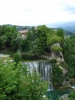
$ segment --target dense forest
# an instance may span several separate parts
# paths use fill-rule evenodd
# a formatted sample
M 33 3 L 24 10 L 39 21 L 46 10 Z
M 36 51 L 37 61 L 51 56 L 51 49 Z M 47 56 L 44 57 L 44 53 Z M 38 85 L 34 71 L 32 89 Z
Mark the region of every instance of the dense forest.
M 3 25 L 1 26 L 0 27 L 0 53 L 4 53 L 9 54 L 12 59 L 14 59 L 15 63 L 11 62 L 13 63 L 7 62 L 5 65 L 2 61 L 0 64 L 0 81 L 1 79 L 0 86 L 0 99 L 3 100 L 22 100 L 23 97 L 23 100 L 45 100 L 41 98 L 43 97 L 42 96 L 46 91 L 47 90 L 46 87 L 47 83 L 43 82 L 40 80 L 40 76 L 33 72 L 33 73 L 31 76 L 28 71 L 27 73 L 26 66 L 24 70 L 22 64 L 23 63 L 21 63 L 28 54 L 29 57 L 29 55 L 33 57 L 44 59 L 43 57 L 46 56 L 53 59 L 47 59 L 52 63 L 53 71 L 53 83 L 55 87 L 59 87 L 62 86 L 62 82 L 65 81 L 70 84 L 72 85 L 75 83 L 74 78 L 75 80 L 75 35 L 70 36 L 65 38 L 65 32 L 64 30 L 60 28 L 56 30 L 57 29 L 48 28 L 47 26 L 43 25 L 38 26 L 36 30 L 35 27 L 33 27 L 29 28 L 25 38 L 22 38 L 22 34 L 17 30 L 16 26 L 12 26 L 12 27 L 7 25 Z M 58 60 L 56 59 L 60 52 L 62 52 L 64 60 L 64 62 L 62 61 L 61 60 L 58 64 Z M 63 74 L 63 70 L 59 67 L 62 66 L 62 68 L 67 70 L 67 73 Z M 70 98 L 75 94 L 75 90 L 69 97 Z M 52 57 L 52 53 L 53 54 L 57 55 L 54 57 Z M 55 45 L 58 44 L 59 46 Z M 34 82 L 31 81 L 34 80 Z M 22 77 L 19 76 L 21 75 Z M 1 62 L 1 58 L 0 60 Z M 21 62 L 19 62 L 20 60 Z M 32 91 L 32 95 L 31 93 Z M 71 100 L 73 99 L 69 99 Z

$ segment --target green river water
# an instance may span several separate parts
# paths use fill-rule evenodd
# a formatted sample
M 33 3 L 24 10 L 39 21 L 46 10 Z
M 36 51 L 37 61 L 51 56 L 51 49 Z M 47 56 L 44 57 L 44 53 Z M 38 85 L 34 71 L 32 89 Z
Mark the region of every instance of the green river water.
M 46 94 L 48 98 L 52 97 L 53 100 L 57 100 L 58 97 L 64 95 L 65 94 L 69 94 L 71 90 L 68 88 L 61 88 L 59 89 L 55 89 L 51 91 L 48 91 Z

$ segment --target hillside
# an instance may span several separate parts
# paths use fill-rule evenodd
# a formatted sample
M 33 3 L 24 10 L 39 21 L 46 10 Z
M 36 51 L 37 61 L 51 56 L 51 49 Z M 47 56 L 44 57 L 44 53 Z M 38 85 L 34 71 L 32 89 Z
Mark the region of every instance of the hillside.
M 70 32 L 75 33 L 75 21 L 70 21 L 72 22 L 68 22 L 56 23 L 55 23 L 47 26 L 52 26 L 56 28 L 61 28 L 65 30 Z
M 69 22 L 65 23 L 62 23 L 58 24 L 60 23 L 51 24 L 54 26 L 53 29 L 57 30 L 61 28 L 64 30 L 65 35 L 70 35 L 70 36 L 74 34 L 75 32 L 75 22 Z M 21 26 L 17 25 L 5 24 L 8 26 L 12 26 L 10 27 L 16 26 L 16 28 L 18 31 L 21 30 L 28 30 L 32 28 L 32 26 Z M 48 25 L 49 28 L 51 25 Z M 35 26 L 34 25 L 34 27 L 35 27 Z

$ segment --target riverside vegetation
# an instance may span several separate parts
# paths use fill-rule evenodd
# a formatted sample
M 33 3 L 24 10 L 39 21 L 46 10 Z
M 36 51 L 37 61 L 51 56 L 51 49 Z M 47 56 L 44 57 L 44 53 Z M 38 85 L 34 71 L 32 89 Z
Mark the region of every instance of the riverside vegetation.
M 33 26 L 31 29 L 30 28 L 26 34 L 26 38 L 22 38 L 22 34 L 17 31 L 15 26 L 9 27 L 11 26 L 3 25 L 1 26 L 0 27 L 0 52 L 3 53 L 7 53 L 7 51 L 10 55 L 10 57 L 12 57 L 16 63 L 11 63 L 7 62 L 6 64 L 2 63 L 0 65 L 0 81 L 1 79 L 0 86 L 0 99 L 3 100 L 23 100 L 21 99 L 28 100 L 40 100 L 44 99 L 42 97 L 46 91 L 46 84 L 40 80 L 40 77 L 36 75 L 37 74 L 33 72 L 32 75 L 25 69 L 23 69 L 22 64 L 18 62 L 24 60 L 24 56 L 29 55 L 33 56 L 37 58 L 38 57 L 42 58 L 43 56 L 44 55 L 50 58 L 50 60 L 53 66 L 53 83 L 55 87 L 59 87 L 62 86 L 63 81 L 65 81 L 70 84 L 74 84 L 75 72 L 75 36 L 72 36 L 68 38 L 64 38 L 64 31 L 61 29 L 56 30 L 49 28 L 44 25 L 38 26 L 36 30 Z M 62 57 L 59 54 L 59 52 L 62 52 L 64 60 L 65 61 L 58 61 L 58 56 Z M 64 75 L 62 68 L 67 70 L 67 71 Z M 74 92 L 68 97 L 71 98 L 72 98 L 75 92 Z M 57 44 L 60 44 L 60 46 L 55 45 Z M 55 54 L 55 56 L 51 56 L 54 54 Z M 34 82 L 31 81 L 34 80 Z M 26 66 L 25 68 L 27 68 Z M 24 70 L 21 70 L 22 69 Z

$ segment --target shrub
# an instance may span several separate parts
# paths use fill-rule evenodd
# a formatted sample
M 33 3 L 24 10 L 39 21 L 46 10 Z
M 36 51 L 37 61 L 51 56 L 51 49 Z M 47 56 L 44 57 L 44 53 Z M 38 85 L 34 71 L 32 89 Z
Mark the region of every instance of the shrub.
M 57 46 L 54 46 L 50 49 L 53 49 L 51 50 L 55 52 L 62 51 L 63 51 L 61 47 Z
M 12 63 L 8 62 L 7 61 L 4 65 L 4 63 L 0 63 L 0 100 L 42 100 L 43 96 L 45 93 L 47 89 L 47 85 L 45 81 L 43 82 L 40 78 L 39 74 L 38 74 L 33 70 L 31 74 L 27 69 L 27 66 L 23 65 L 22 63 L 18 63 L 17 66 L 13 61 Z
M 20 98 L 19 93 L 19 82 L 18 82 L 20 78 L 19 77 L 18 73 L 18 69 L 17 67 L 14 71 L 15 65 L 16 64 L 8 62 L 4 64 L 0 63 L 0 100 L 20 100 L 17 98 Z
M 27 72 L 20 85 L 20 87 L 22 90 L 23 95 L 24 93 L 23 98 L 25 100 L 40 100 L 44 97 L 43 96 L 45 93 L 47 89 L 47 82 L 41 80 L 39 74 L 38 75 L 35 71 L 34 73 L 34 69 L 32 72 L 33 73 Z
M 17 63 L 22 60 L 21 54 L 20 51 L 17 51 L 14 55 L 14 61 Z
M 61 68 L 60 69 L 58 65 L 53 65 L 53 82 L 54 86 L 61 86 L 63 81 L 63 72 Z
M 73 91 L 69 94 L 69 100 L 75 100 L 75 90 Z
M 55 43 L 61 43 L 62 39 L 61 37 L 54 34 L 50 35 L 49 33 L 47 41 L 48 46 L 49 45 L 51 45 Z

